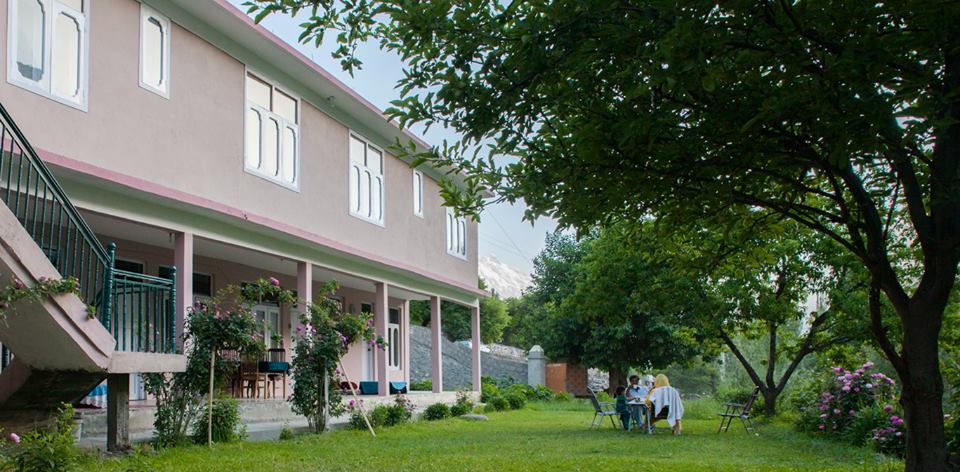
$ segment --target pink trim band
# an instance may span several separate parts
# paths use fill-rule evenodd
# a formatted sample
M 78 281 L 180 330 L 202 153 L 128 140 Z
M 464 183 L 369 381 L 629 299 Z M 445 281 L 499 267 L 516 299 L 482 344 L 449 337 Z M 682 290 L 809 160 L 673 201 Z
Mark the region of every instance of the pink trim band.
M 250 222 L 264 227 L 291 235 L 348 255 L 365 259 L 442 283 L 481 297 L 489 296 L 488 292 L 441 275 L 425 271 L 408 264 L 393 260 L 371 252 L 361 250 L 330 239 L 263 216 L 254 214 L 199 196 L 142 179 L 106 169 L 60 155 L 46 150 L 36 149 L 40 157 L 45 161 L 53 165 L 98 178 L 133 189 L 157 196 L 213 211 Z

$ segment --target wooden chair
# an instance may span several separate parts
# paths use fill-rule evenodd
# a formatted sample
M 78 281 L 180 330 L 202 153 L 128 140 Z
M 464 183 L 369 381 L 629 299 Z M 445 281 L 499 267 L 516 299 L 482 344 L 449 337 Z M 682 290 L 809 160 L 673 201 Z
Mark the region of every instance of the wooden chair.
M 750 416 L 750 412 L 760 392 L 760 388 L 756 387 L 746 402 L 742 404 L 734 403 L 724 403 L 724 412 L 717 414 L 722 417 L 718 433 L 728 431 L 730 424 L 734 418 L 739 418 L 744 427 L 747 432 L 752 432 L 754 429 Z
M 241 396 L 244 390 L 247 392 L 247 398 L 259 398 L 262 384 L 264 393 L 266 393 L 267 373 L 259 371 L 259 362 L 257 358 L 246 358 L 241 361 L 240 370 L 240 384 Z
M 270 392 L 273 397 L 275 397 L 276 384 L 279 379 L 282 383 L 282 387 L 283 399 L 286 399 L 286 381 L 287 373 L 286 371 L 278 372 L 271 371 L 267 373 L 267 378 L 270 383 Z M 265 360 L 272 364 L 275 363 L 286 363 L 285 358 L 286 350 L 282 348 L 272 348 L 267 351 Z
M 590 400 L 595 410 L 595 414 L 592 421 L 589 429 L 593 429 L 600 430 L 604 417 L 610 417 L 612 425 L 614 429 L 618 428 L 617 423 L 620 419 L 619 415 L 615 410 L 615 404 L 612 402 L 600 402 L 592 389 L 588 389 L 590 396 Z

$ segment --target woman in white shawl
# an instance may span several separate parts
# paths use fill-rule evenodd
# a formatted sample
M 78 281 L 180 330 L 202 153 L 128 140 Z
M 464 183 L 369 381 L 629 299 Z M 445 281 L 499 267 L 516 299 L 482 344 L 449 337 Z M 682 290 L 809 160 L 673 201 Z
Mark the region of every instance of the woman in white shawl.
M 645 400 L 651 420 L 651 427 L 655 418 L 657 418 L 660 414 L 665 406 L 669 409 L 666 417 L 660 419 L 665 419 L 670 423 L 673 428 L 673 434 L 678 435 L 681 433 L 681 420 L 683 413 L 683 407 L 679 397 L 679 393 L 674 388 L 670 387 L 668 377 L 663 374 L 658 374 L 655 380 L 653 389 L 650 390 Z M 655 397 L 663 400 L 654 402 L 651 399 Z M 659 388 L 660 392 L 656 392 Z

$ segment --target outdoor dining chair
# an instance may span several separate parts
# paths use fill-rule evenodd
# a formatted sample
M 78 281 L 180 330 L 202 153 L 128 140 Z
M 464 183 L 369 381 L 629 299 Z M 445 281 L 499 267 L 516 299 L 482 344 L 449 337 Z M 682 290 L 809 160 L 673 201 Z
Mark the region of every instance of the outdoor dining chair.
M 750 412 L 760 392 L 760 387 L 755 387 L 752 393 L 746 402 L 741 404 L 728 402 L 723 404 L 725 411 L 717 414 L 722 417 L 718 433 L 728 431 L 731 423 L 734 418 L 738 418 L 748 433 L 754 430 L 750 416 Z
M 612 402 L 600 402 L 592 389 L 588 389 L 590 396 L 590 400 L 594 408 L 595 413 L 589 429 L 593 429 L 600 430 L 604 417 L 610 417 L 611 423 L 615 430 L 618 428 L 617 424 L 621 418 L 615 410 L 615 404 Z

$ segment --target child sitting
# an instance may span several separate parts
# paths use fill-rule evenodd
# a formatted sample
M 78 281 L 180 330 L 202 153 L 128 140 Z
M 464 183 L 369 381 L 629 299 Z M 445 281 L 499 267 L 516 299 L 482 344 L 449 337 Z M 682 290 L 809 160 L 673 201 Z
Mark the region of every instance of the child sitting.
M 624 430 L 629 430 L 630 422 L 630 411 L 627 405 L 627 400 L 625 394 L 625 386 L 618 386 L 615 392 L 615 401 L 616 399 L 615 410 L 620 417 Z

